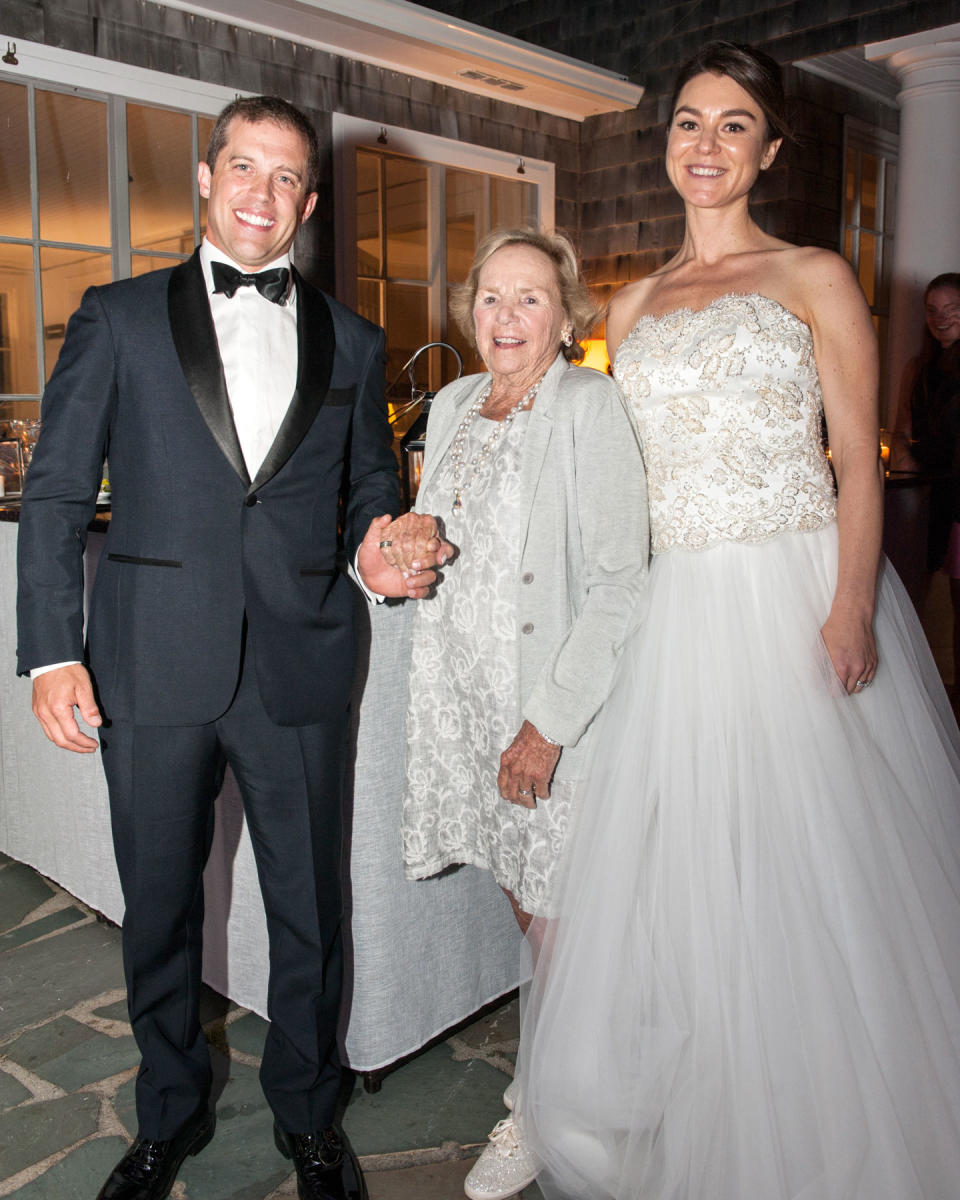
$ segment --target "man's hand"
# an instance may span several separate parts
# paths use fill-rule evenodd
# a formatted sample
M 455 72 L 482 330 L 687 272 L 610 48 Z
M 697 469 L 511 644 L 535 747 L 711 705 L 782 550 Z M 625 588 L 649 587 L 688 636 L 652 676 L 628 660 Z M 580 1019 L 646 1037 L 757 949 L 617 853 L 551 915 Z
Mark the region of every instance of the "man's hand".
M 437 578 L 436 572 L 427 566 L 440 561 L 442 547 L 448 545 L 436 538 L 437 549 L 429 553 L 425 552 L 419 561 L 422 566 L 405 571 L 401 568 L 390 564 L 386 559 L 380 545 L 382 540 L 390 540 L 385 532 L 393 521 L 389 514 L 374 518 L 358 551 L 357 566 L 364 585 L 370 590 L 383 596 L 418 599 L 426 597 Z M 433 522 L 432 516 L 420 519 Z
M 82 664 L 71 664 L 42 674 L 33 680 L 33 711 L 49 740 L 60 747 L 78 753 L 90 753 L 98 749 L 98 742 L 81 731 L 74 714 L 74 708 L 78 709 L 84 721 L 91 727 L 100 727 L 102 719 L 95 701 L 89 673 Z
M 563 747 L 548 742 L 530 722 L 525 720 L 509 747 L 501 755 L 498 777 L 498 787 L 503 798 L 524 807 L 535 808 L 537 798 L 549 798 L 551 780 Z

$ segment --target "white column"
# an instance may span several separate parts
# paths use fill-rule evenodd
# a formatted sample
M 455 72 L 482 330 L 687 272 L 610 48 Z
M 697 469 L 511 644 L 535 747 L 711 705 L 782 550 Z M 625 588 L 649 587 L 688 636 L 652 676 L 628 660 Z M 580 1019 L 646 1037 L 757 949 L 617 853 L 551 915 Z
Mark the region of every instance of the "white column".
M 895 233 L 887 371 L 892 409 L 896 407 L 899 385 L 906 363 L 919 351 L 922 326 L 922 295 L 928 280 L 945 271 L 960 271 L 960 24 L 865 47 L 866 59 L 884 62 L 902 86 L 898 96 L 901 110 Z

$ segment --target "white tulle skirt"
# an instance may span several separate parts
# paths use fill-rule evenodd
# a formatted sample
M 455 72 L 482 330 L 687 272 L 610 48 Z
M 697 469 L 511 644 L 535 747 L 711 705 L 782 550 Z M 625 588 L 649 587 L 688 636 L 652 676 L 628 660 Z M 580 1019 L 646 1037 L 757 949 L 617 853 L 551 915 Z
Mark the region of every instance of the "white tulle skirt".
M 876 622 L 880 662 L 874 686 L 850 698 L 839 687 L 818 631 L 828 612 L 836 575 L 836 528 L 787 535 L 759 545 L 727 544 L 696 553 L 675 550 L 654 559 L 646 620 L 625 653 L 615 688 L 599 719 L 594 759 L 567 841 L 557 920 L 550 922 L 525 1012 L 520 1068 L 522 1117 L 527 1136 L 546 1165 L 540 1181 L 546 1197 L 579 1200 L 951 1200 L 960 1197 L 960 737 L 928 648 L 904 589 L 888 565 L 882 574 Z

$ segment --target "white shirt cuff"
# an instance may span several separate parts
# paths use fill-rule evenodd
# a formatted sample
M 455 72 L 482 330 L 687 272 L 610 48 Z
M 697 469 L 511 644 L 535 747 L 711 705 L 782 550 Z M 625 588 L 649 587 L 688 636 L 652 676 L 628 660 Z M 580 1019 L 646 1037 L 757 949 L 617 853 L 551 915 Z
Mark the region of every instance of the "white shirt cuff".
M 383 603 L 386 598 L 385 596 L 372 590 L 366 586 L 361 576 L 359 569 L 359 548 L 353 561 L 353 576 L 355 580 L 368 602 L 378 603 Z
M 80 665 L 78 660 L 70 660 L 68 661 L 55 663 L 31 669 L 28 676 L 33 679 L 54 670 L 71 665 Z

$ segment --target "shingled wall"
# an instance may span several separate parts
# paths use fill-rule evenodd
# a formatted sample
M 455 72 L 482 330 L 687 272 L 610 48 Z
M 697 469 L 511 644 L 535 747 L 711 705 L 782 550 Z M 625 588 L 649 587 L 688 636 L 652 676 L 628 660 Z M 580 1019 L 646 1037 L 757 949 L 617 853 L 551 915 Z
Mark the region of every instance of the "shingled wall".
M 625 281 L 641 277 L 671 256 L 682 235 L 681 209 L 662 168 L 663 133 L 670 83 L 679 64 L 702 42 L 716 36 L 758 44 L 784 63 L 942 25 L 956 19 L 956 0 L 925 0 L 924 4 L 859 0 L 800 0 L 763 5 L 753 0 L 695 0 L 645 5 L 615 0 L 599 4 L 574 4 L 569 0 L 448 0 L 427 6 L 625 74 L 647 89 L 638 109 L 574 122 L 456 90 L 141 0 L 3 0 L 2 26 L 4 34 L 245 90 L 280 94 L 311 111 L 320 134 L 327 167 L 316 217 L 306 226 L 307 245 L 298 247 L 298 260 L 317 283 L 331 290 L 335 281 L 330 112 L 340 110 L 359 117 L 555 162 L 558 226 L 569 230 L 580 244 L 589 277 L 603 299 Z M 897 111 L 790 67 L 785 77 L 798 138 L 759 183 L 754 201 L 757 218 L 768 231 L 795 241 L 836 247 L 839 243 L 843 113 L 888 130 L 897 129 Z
M 958 19 L 956 0 L 927 0 L 923 5 L 897 0 L 792 0 L 766 4 L 753 0 L 688 0 L 682 3 L 629 3 L 624 0 L 577 4 L 562 0 L 439 0 L 426 6 L 624 74 L 647 89 L 636 111 L 587 119 L 580 128 L 579 238 L 588 273 L 599 294 L 605 298 L 625 281 L 641 277 L 670 257 L 682 236 L 681 207 L 668 182 L 661 162 L 669 96 L 676 70 L 703 42 L 716 38 L 756 44 L 784 64 L 948 24 Z M 898 111 L 790 66 L 784 75 L 797 143 L 784 148 L 775 165 L 759 182 L 754 195 L 754 216 L 767 231 L 797 243 L 840 246 L 843 118 L 846 113 L 884 130 L 897 132 Z
M 315 284 L 333 292 L 335 283 L 331 112 L 340 111 L 376 122 L 504 150 L 522 157 L 549 160 L 556 164 L 557 222 L 574 229 L 578 226 L 580 127 L 578 123 L 457 90 L 188 13 L 145 0 L 1 0 L 0 29 L 5 35 L 250 92 L 281 95 L 309 112 L 319 133 L 324 166 L 319 199 L 313 219 L 305 226 L 297 247 L 297 264 Z
M 626 114 L 612 114 L 583 123 L 578 236 L 589 279 L 604 302 L 624 282 L 642 277 L 667 260 L 677 249 L 683 233 L 682 205 L 668 181 L 663 163 L 668 96 L 645 96 L 636 110 Z M 794 242 L 836 248 L 840 245 L 844 114 L 855 116 L 866 123 L 895 133 L 899 116 L 894 109 L 795 68 L 787 68 L 786 81 L 794 142 L 783 147 L 773 168 L 759 179 L 752 198 L 752 212 L 760 225 L 773 234 Z

